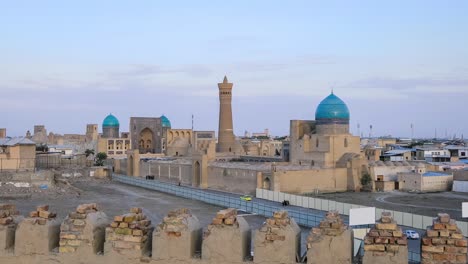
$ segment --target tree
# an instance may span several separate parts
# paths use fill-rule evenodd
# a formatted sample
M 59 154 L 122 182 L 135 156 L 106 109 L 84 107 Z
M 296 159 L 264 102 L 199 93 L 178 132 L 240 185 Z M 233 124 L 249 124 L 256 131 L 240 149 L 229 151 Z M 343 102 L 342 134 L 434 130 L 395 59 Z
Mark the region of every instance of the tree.
M 93 155 L 95 154 L 95 151 L 92 149 L 86 149 L 85 152 L 86 157 L 90 157 L 88 156 Z
M 372 179 L 369 173 L 364 173 L 361 178 L 361 185 L 363 186 L 367 186 L 371 183 Z
M 98 152 L 95 158 L 95 166 L 104 166 L 104 162 L 107 158 L 107 154 L 103 152 L 99 152 L 99 154 Z

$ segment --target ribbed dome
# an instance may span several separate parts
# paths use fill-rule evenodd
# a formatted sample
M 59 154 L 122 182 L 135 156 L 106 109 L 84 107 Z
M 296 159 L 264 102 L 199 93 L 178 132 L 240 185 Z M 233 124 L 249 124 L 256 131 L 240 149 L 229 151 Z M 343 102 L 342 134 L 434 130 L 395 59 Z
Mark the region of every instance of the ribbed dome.
M 169 119 L 165 116 L 163 115 L 159 118 L 161 118 L 161 122 L 163 127 L 167 127 L 171 128 L 171 124 Z
M 103 123 L 103 127 L 119 127 L 119 122 L 117 118 L 114 115 L 110 114 L 104 119 Z
M 350 120 L 350 114 L 347 105 L 338 97 L 332 93 L 324 99 L 318 106 L 316 110 L 315 116 L 315 120 L 319 120 L 323 119 L 330 120 Z

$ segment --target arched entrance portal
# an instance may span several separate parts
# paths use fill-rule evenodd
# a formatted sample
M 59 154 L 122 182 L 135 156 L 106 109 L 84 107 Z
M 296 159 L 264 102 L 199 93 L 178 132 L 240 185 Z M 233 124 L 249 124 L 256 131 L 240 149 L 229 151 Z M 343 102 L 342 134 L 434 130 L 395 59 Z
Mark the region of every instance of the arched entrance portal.
M 263 180 L 263 184 L 262 188 L 268 190 L 270 190 L 271 184 L 269 177 L 267 177 Z
M 153 142 L 153 131 L 148 128 L 144 128 L 140 133 L 139 145 L 139 149 L 140 153 L 154 153 L 154 149 L 155 149 Z
M 194 186 L 199 187 L 201 182 L 201 170 L 199 161 L 196 161 L 194 164 Z

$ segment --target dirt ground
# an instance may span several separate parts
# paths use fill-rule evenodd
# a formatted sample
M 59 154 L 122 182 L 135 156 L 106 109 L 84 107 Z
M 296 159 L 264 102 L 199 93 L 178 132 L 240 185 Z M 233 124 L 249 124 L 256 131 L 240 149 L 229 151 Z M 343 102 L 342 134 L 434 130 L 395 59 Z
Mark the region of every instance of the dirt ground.
M 314 197 L 361 205 L 371 206 L 390 210 L 399 211 L 428 216 L 435 217 L 437 213 L 444 212 L 450 214 L 452 218 L 459 220 L 466 220 L 461 218 L 462 214 L 461 207 L 462 202 L 468 202 L 468 194 L 451 192 L 429 193 L 411 193 L 396 191 L 391 192 L 373 193 L 366 192 L 352 193 L 320 194 Z

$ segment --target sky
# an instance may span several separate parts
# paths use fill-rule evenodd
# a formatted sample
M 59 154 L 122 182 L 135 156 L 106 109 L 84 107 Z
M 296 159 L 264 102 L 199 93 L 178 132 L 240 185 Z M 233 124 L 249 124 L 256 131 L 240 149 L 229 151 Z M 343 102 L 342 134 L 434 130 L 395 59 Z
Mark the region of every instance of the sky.
M 468 100 L 468 1 L 370 1 L 260 1 L 245 0 L 231 1 L 120 1 L 116 0 L 50 1 L 0 1 L 0 127 L 6 127 L 8 136 L 22 136 L 35 125 L 42 124 L 55 133 L 85 133 L 86 124 L 95 123 L 101 125 L 104 118 L 111 112 L 121 121 L 121 131 L 128 131 L 129 117 L 134 116 L 168 116 L 174 128 L 190 128 L 193 113 L 195 130 L 217 130 L 219 105 L 217 84 L 226 76 L 234 83 L 232 103 L 235 135 L 243 135 L 244 131 L 259 132 L 269 128 L 272 135 L 289 135 L 289 121 L 295 119 L 313 120 L 317 105 L 332 91 L 346 102 L 351 113 L 351 132 L 357 135 L 359 123 L 361 133 L 368 137 L 369 125 L 373 126 L 372 136 L 410 137 L 412 123 L 415 137 L 468 136 L 468 117 L 465 111 Z

